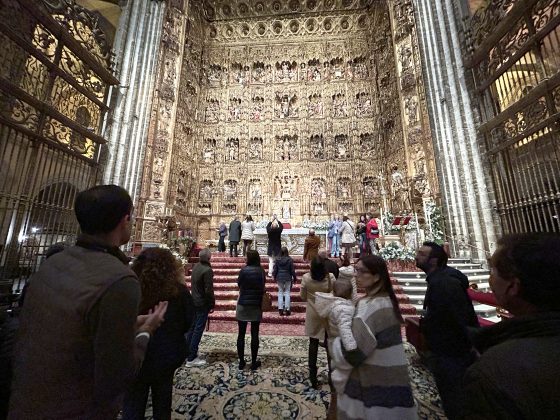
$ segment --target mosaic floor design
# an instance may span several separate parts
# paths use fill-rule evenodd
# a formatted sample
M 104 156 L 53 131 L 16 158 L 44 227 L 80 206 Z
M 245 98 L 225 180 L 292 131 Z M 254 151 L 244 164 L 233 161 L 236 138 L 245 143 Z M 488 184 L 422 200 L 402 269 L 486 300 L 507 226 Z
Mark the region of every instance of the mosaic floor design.
M 229 333 L 204 333 L 199 352 L 209 362 L 206 366 L 199 368 L 181 368 L 176 372 L 173 400 L 172 419 L 325 419 L 330 397 L 329 387 L 327 383 L 326 354 L 323 349 L 319 348 L 319 375 L 320 389 L 314 390 L 307 379 L 307 347 L 308 341 L 306 337 L 293 337 L 261 336 L 259 356 L 263 366 L 253 373 L 248 366 L 241 372 L 238 368 L 238 362 L 235 348 L 236 335 Z M 405 344 L 410 363 L 409 367 L 420 419 L 443 419 L 440 401 L 433 379 L 429 373 L 419 362 L 413 347 Z M 249 338 L 247 336 L 246 351 L 246 360 L 250 358 Z M 146 414 L 148 419 L 152 419 L 150 407 Z

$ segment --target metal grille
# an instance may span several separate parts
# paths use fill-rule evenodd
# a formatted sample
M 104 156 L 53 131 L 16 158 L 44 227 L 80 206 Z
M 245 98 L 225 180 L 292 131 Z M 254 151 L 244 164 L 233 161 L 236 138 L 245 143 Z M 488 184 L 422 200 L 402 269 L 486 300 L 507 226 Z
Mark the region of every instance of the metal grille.
M 505 233 L 550 231 L 560 232 L 560 143 L 559 138 L 560 116 L 560 4 L 557 0 L 490 1 L 488 7 L 477 11 L 470 19 L 467 37 L 472 54 L 466 64 L 472 70 L 482 109 L 483 122 L 479 129 L 483 139 L 496 193 L 497 207 Z
M 104 104 L 109 84 L 118 82 L 110 73 L 110 54 L 103 35 L 92 16 L 71 0 L 0 0 L 0 122 L 0 292 L 7 294 L 20 289 L 25 279 L 39 266 L 47 249 L 54 243 L 74 241 L 78 228 L 73 212 L 73 204 L 77 192 L 91 186 L 96 180 L 99 145 L 105 142 L 99 133 L 103 116 L 107 109 Z

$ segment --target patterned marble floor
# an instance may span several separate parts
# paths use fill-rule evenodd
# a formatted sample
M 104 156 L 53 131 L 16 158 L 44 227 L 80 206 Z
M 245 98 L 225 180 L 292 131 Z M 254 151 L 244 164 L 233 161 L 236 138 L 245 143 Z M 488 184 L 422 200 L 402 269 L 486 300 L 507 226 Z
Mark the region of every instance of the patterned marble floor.
M 325 350 L 319 349 L 319 375 L 320 389 L 316 390 L 311 387 L 307 379 L 307 338 L 301 337 L 262 336 L 259 357 L 262 361 L 262 367 L 254 373 L 247 366 L 244 371 L 239 371 L 235 347 L 236 335 L 231 333 L 218 333 L 206 332 L 203 337 L 200 350 L 201 354 L 209 363 L 201 368 L 179 368 L 176 374 L 173 401 L 173 419 L 274 419 L 282 418 L 290 419 L 325 419 L 330 397 L 327 381 L 326 360 Z M 410 363 L 409 367 L 420 419 L 444 419 L 438 394 L 431 375 L 418 361 L 418 357 L 412 347 L 406 344 L 406 349 Z M 246 359 L 249 359 L 250 345 L 247 336 L 246 351 Z M 147 418 L 151 419 L 151 409 L 147 409 Z

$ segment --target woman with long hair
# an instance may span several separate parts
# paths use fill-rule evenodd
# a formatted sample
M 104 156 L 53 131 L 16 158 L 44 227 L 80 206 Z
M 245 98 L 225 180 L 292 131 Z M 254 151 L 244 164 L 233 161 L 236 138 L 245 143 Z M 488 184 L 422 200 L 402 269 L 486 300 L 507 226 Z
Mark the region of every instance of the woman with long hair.
M 259 252 L 255 250 L 248 250 L 246 257 L 247 264 L 241 270 L 238 277 L 239 294 L 236 311 L 236 317 L 238 325 L 237 349 L 239 360 L 239 369 L 242 369 L 247 365 L 244 357 L 245 341 L 245 336 L 248 322 L 251 322 L 251 369 L 256 371 L 261 365 L 261 361 L 257 359 L 259 346 L 259 331 L 262 314 L 261 304 L 263 295 L 265 291 L 265 283 L 266 277 L 265 272 L 261 265 Z
M 252 243 L 254 239 L 254 231 L 256 227 L 251 215 L 247 215 L 245 219 L 241 224 L 241 238 L 243 242 L 243 255 L 246 256 L 247 250 L 251 248 Z
M 331 362 L 337 366 L 349 365 L 353 368 L 343 392 L 337 394 L 337 406 L 338 418 L 397 419 L 417 419 L 417 412 L 408 375 L 408 364 L 405 354 L 401 334 L 401 326 L 403 321 L 385 262 L 382 258 L 374 255 L 366 255 L 356 263 L 356 274 L 358 287 L 365 289 L 366 295 L 358 301 L 352 325 L 352 332 L 358 346 L 356 350 L 346 351 L 338 340 L 331 348 Z
M 151 388 L 154 419 L 171 419 L 171 410 L 173 379 L 175 371 L 185 361 L 187 354 L 187 347 L 184 335 L 190 328 L 194 314 L 194 308 L 191 296 L 184 282 L 184 268 L 168 249 L 160 248 L 148 248 L 137 257 L 132 266 L 132 270 L 137 274 L 141 285 L 142 297 L 139 310 L 140 315 L 147 314 L 159 301 L 169 301 L 164 321 L 154 334 L 149 343 L 142 366 L 136 379 L 124 398 L 123 415 L 123 420 L 144 419 L 148 395 Z
M 359 252 L 360 259 L 364 255 L 368 253 L 366 252 L 368 248 L 366 238 L 366 231 L 367 219 L 365 214 L 361 214 L 356 229 L 356 236 L 358 240 Z
M 273 272 L 273 276 L 277 283 L 278 287 L 278 308 L 280 317 L 284 315 L 289 316 L 291 315 L 290 304 L 290 295 L 292 283 L 296 281 L 297 279 L 293 261 L 289 254 L 287 247 L 282 247 L 280 257 L 274 266 Z
M 311 264 L 310 272 L 303 275 L 301 284 L 300 295 L 303 300 L 307 302 L 306 307 L 305 332 L 309 339 L 308 360 L 310 381 L 313 387 L 317 388 L 318 384 L 317 377 L 317 359 L 319 342 L 325 342 L 325 330 L 323 322 L 313 305 L 315 301 L 315 292 L 331 292 L 335 279 L 334 275 L 326 270 L 323 258 L 317 256 L 312 259 Z

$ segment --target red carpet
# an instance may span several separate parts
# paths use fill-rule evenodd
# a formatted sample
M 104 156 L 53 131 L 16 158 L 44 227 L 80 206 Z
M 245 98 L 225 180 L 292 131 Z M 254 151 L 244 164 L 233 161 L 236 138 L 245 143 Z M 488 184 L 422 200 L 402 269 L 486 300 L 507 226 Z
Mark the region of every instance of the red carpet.
M 235 319 L 235 311 L 238 294 L 237 277 L 240 270 L 245 264 L 245 257 L 231 257 L 226 253 L 213 253 L 211 263 L 214 273 L 214 288 L 216 300 L 216 306 L 214 312 L 209 317 L 208 330 L 214 332 L 237 332 L 237 323 Z M 301 256 L 293 256 L 298 280 L 292 287 L 291 296 L 291 316 L 280 316 L 277 307 L 277 285 L 273 279 L 267 277 L 267 291 L 272 294 L 274 311 L 264 313 L 260 329 L 261 335 L 304 336 L 305 310 L 305 304 L 299 296 L 302 275 L 309 271 L 309 264 L 303 261 Z M 408 297 L 402 293 L 402 289 L 394 283 L 394 289 L 397 294 L 402 314 L 411 315 L 416 313 L 414 307 L 408 304 Z M 268 268 L 268 257 L 261 257 L 261 264 L 266 271 Z M 191 258 L 191 264 L 197 263 L 198 258 Z M 185 280 L 190 288 L 190 274 Z

